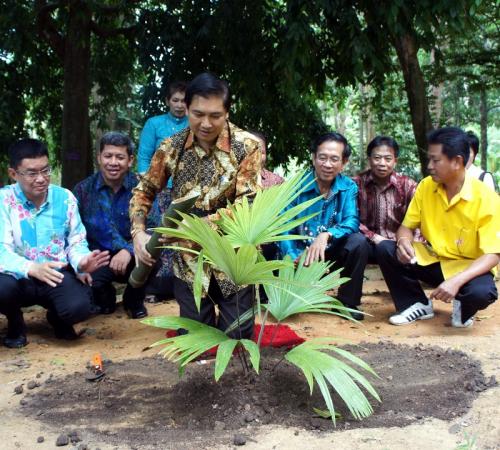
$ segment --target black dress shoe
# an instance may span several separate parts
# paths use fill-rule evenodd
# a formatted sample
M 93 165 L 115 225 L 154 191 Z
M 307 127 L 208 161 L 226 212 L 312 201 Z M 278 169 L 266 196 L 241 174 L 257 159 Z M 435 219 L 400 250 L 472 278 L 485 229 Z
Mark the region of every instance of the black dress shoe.
M 132 307 L 126 306 L 124 304 L 124 309 L 128 316 L 132 319 L 140 319 L 145 317 L 149 315 L 148 314 L 146 307 L 144 305 L 140 305 Z
M 12 348 L 21 348 L 27 345 L 28 341 L 26 335 L 22 334 L 15 337 L 9 337 L 7 336 L 3 338 L 3 344 L 5 347 Z
M 50 310 L 48 310 L 46 316 L 47 320 L 54 330 L 55 336 L 57 339 L 70 340 L 75 340 L 79 338 L 80 334 L 76 333 L 72 325 L 67 324 L 60 319 L 57 315 Z
M 360 321 L 364 320 L 364 314 L 359 310 L 357 306 L 343 304 L 344 307 L 349 308 L 354 311 L 342 311 L 342 312 L 345 316 L 349 316 L 358 321 Z M 342 318 L 349 321 L 348 317 L 340 316 Z
M 114 313 L 116 309 L 116 305 L 108 305 L 104 306 L 100 306 L 100 310 L 99 314 L 108 315 Z

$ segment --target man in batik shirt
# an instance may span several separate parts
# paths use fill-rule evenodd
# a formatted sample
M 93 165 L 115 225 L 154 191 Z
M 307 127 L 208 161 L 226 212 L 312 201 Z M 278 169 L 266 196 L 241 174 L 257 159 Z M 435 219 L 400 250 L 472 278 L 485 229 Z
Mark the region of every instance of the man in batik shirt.
M 366 238 L 365 246 L 369 256 L 367 261 L 378 264 L 377 255 L 381 243 L 387 240 L 395 241 L 396 233 L 404 218 L 407 209 L 416 189 L 416 182 L 407 176 L 396 173 L 394 169 L 399 155 L 399 145 L 394 139 L 384 136 L 377 136 L 367 145 L 367 153 L 370 169 L 353 178 L 358 187 L 358 204 L 360 220 L 360 230 Z
M 185 97 L 189 115 L 189 129 L 184 130 L 164 140 L 154 155 L 150 167 L 135 190 L 130 205 L 130 214 L 132 225 L 132 234 L 136 258 L 151 266 L 155 262 L 145 247 L 150 237 L 145 232 L 146 218 L 156 194 L 164 187 L 169 177 L 173 179 L 172 200 L 195 193 L 200 195 L 191 213 L 206 217 L 227 206 L 228 202 L 235 202 L 245 196 L 254 196 L 260 181 L 261 159 L 261 147 L 253 135 L 238 128 L 227 120 L 230 106 L 230 94 L 226 83 L 209 73 L 203 73 L 189 83 Z M 237 317 L 237 297 L 241 314 L 252 306 L 251 287 L 240 290 L 220 272 L 206 267 L 203 275 L 205 288 L 200 313 L 196 309 L 192 289 L 196 260 L 195 256 L 186 252 L 177 252 L 174 257 L 174 294 L 179 304 L 181 317 L 187 317 L 225 330 Z M 251 337 L 253 330 L 253 321 L 246 321 L 237 337 Z M 214 302 L 218 304 L 220 313 L 218 321 L 215 314 Z

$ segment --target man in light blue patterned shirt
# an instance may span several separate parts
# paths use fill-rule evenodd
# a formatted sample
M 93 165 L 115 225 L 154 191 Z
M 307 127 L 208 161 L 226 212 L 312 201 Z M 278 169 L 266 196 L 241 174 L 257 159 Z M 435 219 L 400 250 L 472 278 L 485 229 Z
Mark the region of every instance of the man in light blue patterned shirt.
M 26 328 L 21 307 L 39 304 L 47 309 L 47 319 L 53 327 L 57 338 L 74 339 L 78 337 L 72 325 L 86 319 L 90 312 L 90 288 L 77 278 L 77 274 L 81 274 L 81 280 L 85 280 L 83 273 L 90 273 L 109 262 L 109 253 L 97 250 L 92 252 L 88 248 L 85 229 L 80 219 L 76 199 L 69 190 L 50 184 L 51 171 L 46 145 L 36 139 L 22 139 L 9 148 L 9 176 L 17 183 L 0 189 L 0 313 L 6 315 L 8 322 L 7 334 L 2 343 L 9 348 L 19 348 L 27 344 Z

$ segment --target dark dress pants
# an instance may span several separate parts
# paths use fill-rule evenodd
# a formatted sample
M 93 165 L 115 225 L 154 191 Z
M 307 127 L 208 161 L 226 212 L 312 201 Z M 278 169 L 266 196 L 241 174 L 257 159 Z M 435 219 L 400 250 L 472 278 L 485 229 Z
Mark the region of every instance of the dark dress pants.
M 124 275 L 117 274 L 111 270 L 109 266 L 103 266 L 91 274 L 93 280 L 92 287 L 92 291 L 94 302 L 97 306 L 110 308 L 114 309 L 116 302 L 116 290 L 113 285 L 112 282 L 126 283 L 126 287 L 123 296 L 123 304 L 124 308 L 134 310 L 143 305 L 145 294 L 146 284 L 138 288 L 134 288 L 128 283 L 128 279 L 135 266 L 135 259 L 132 258 Z M 154 276 L 156 269 L 156 265 L 150 278 Z
M 334 262 L 333 266 L 333 270 L 343 267 L 340 275 L 343 277 L 350 277 L 349 281 L 341 285 L 338 290 L 337 299 L 347 306 L 357 306 L 361 304 L 361 300 L 364 270 L 368 261 L 370 250 L 370 245 L 362 233 L 354 233 L 339 239 L 335 239 L 330 247 L 326 250 L 326 259 Z
M 182 280 L 176 277 L 174 279 L 174 294 L 180 308 L 180 316 L 201 322 L 224 331 L 240 316 L 246 311 L 253 307 L 253 287 L 249 286 L 228 297 L 224 297 L 213 275 L 210 281 L 210 283 L 207 297 L 202 297 L 201 302 L 200 314 L 196 308 L 194 297 L 190 286 Z M 251 339 L 253 334 L 254 324 L 254 318 L 242 323 L 240 330 L 237 329 L 227 335 L 232 338 L 239 339 L 243 338 Z M 216 318 L 215 305 L 218 305 L 220 317 Z
M 6 315 L 8 322 L 8 334 L 14 335 L 25 329 L 21 307 L 40 305 L 50 311 L 55 321 L 69 326 L 87 319 L 90 315 L 91 295 L 91 289 L 79 281 L 71 269 L 61 270 L 64 275 L 62 282 L 55 287 L 33 278 L 16 280 L 12 275 L 0 274 L 0 313 Z
M 398 312 L 402 311 L 418 302 L 428 305 L 428 300 L 418 280 L 420 280 L 434 287 L 442 283 L 444 279 L 439 262 L 426 266 L 421 266 L 417 264 L 407 265 L 401 264 L 396 256 L 396 243 L 392 241 L 385 241 L 377 246 L 377 257 L 382 272 Z M 462 315 L 462 323 L 464 323 L 478 311 L 486 308 L 496 300 L 498 295 L 493 276 L 490 272 L 472 279 L 461 287 L 456 297 L 461 303 Z

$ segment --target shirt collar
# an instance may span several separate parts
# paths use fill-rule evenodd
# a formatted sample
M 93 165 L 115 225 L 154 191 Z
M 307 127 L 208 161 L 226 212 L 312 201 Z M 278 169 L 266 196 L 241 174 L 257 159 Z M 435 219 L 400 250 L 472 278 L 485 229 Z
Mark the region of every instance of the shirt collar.
M 180 124 L 186 120 L 186 116 L 184 116 L 180 118 L 175 116 L 169 111 L 167 114 L 170 120 L 177 124 Z
M 345 176 L 339 173 L 335 178 L 330 189 L 331 196 L 335 194 L 339 191 L 347 190 L 349 187 L 349 179 Z M 310 185 L 305 191 L 310 191 L 314 190 L 316 192 L 320 195 L 319 187 L 316 181 Z M 303 183 L 306 184 L 315 179 L 315 174 L 314 169 L 309 172 L 307 177 Z
M 126 190 L 130 190 L 135 187 L 133 184 L 134 175 L 129 172 L 131 171 L 128 171 L 123 179 L 121 187 L 125 188 Z M 96 182 L 96 186 L 97 190 L 100 190 L 105 187 L 109 187 L 105 182 L 101 172 L 100 171 L 96 174 L 98 174 Z
M 383 188 L 384 190 L 388 188 L 389 186 L 393 186 L 397 188 L 398 184 L 397 183 L 398 176 L 396 172 L 393 170 L 390 176 L 389 181 Z M 365 178 L 365 184 L 367 185 L 371 183 L 376 185 L 374 178 L 370 169 L 367 170 L 367 171 L 362 174 Z
M 230 153 L 231 145 L 231 140 L 229 122 L 227 121 L 222 131 L 218 137 L 215 146 L 218 149 L 227 153 Z M 190 130 L 184 146 L 185 149 L 192 147 L 195 141 L 194 133 Z
M 23 191 L 20 185 L 16 182 L 14 185 L 14 192 L 17 197 L 21 200 L 22 204 L 28 207 L 33 207 L 34 205 L 26 196 Z M 47 195 L 47 196 L 44 203 L 40 206 L 50 203 L 49 198 L 50 200 L 50 195 L 52 190 L 52 186 L 50 183 L 48 188 Z
M 451 206 L 458 202 L 461 198 L 466 201 L 471 201 L 474 195 L 473 192 L 473 181 L 474 177 L 466 172 L 465 171 L 465 176 L 463 185 L 458 194 L 454 196 L 451 202 L 449 202 L 449 206 Z M 438 192 L 443 198 L 447 200 L 446 192 L 442 184 L 434 182 L 435 184 L 434 192 Z

